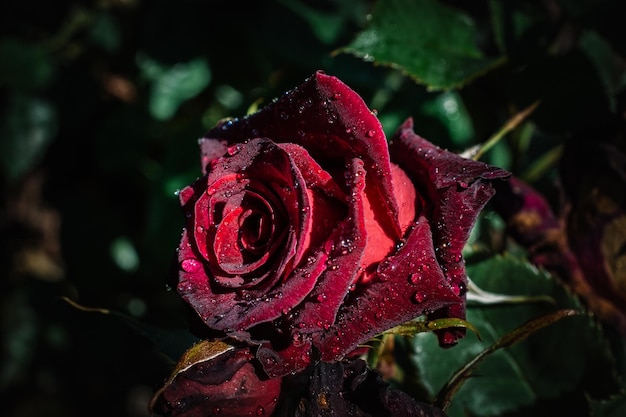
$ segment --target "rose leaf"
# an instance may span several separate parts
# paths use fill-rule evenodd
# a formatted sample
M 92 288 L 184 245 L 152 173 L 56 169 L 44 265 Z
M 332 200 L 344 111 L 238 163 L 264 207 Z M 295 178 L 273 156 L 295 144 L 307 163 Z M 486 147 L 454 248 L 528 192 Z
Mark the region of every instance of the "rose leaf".
M 467 267 L 468 274 L 482 289 L 502 294 L 533 296 L 543 295 L 552 296 L 557 305 L 541 302 L 467 307 L 467 320 L 477 328 L 482 338 L 482 342 L 474 338 L 466 338 L 450 349 L 442 350 L 435 339 L 427 333 L 420 333 L 414 338 L 415 362 L 422 376 L 425 387 L 433 396 L 447 383 L 455 372 L 472 360 L 489 346 L 504 347 L 509 341 L 515 344 L 491 353 L 477 366 L 471 378 L 467 379 L 454 397 L 447 412 L 451 416 L 459 416 L 468 413 L 479 416 L 496 415 L 523 407 L 535 407 L 543 401 L 561 396 L 571 392 L 593 396 L 603 392 L 615 392 L 617 384 L 614 368 L 614 359 L 610 352 L 605 336 L 591 316 L 579 315 L 550 324 L 549 331 L 511 333 L 513 329 L 520 328 L 523 324 L 563 309 L 582 310 L 580 302 L 549 275 L 518 259 L 509 256 L 497 257 Z
M 486 72 L 499 63 L 498 58 L 486 58 L 475 43 L 476 31 L 474 24 L 468 16 L 460 11 L 433 0 L 416 1 L 406 0 L 392 0 L 383 2 L 377 2 L 368 27 L 363 31 L 348 45 L 342 48 L 338 52 L 350 53 L 365 60 L 401 69 L 418 82 L 434 90 L 448 89 L 462 86 L 474 78 Z

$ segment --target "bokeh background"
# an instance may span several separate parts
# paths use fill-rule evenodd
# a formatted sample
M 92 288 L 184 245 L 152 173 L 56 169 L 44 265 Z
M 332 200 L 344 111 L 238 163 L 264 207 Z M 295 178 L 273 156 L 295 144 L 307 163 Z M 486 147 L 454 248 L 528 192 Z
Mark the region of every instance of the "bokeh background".
M 399 55 L 379 60 L 357 36 L 370 26 L 377 2 L 365 0 L 277 0 L 259 1 L 193 0 L 98 0 L 88 1 L 4 0 L 0 5 L 0 244 L 1 316 L 0 408 L 4 417 L 51 416 L 148 416 L 147 401 L 168 374 L 172 358 L 189 344 L 186 310 L 168 283 L 183 220 L 175 192 L 200 175 L 197 139 L 223 117 L 240 117 L 297 85 L 319 68 L 340 78 L 360 94 L 379 117 L 389 135 L 408 116 L 415 118 L 416 132 L 441 146 L 459 152 L 486 140 L 513 116 L 538 100 L 542 102 L 532 116 L 482 158 L 532 181 L 553 202 L 558 200 L 555 181 L 564 143 L 572 138 L 619 143 L 612 127 L 624 120 L 626 33 L 623 24 L 626 15 L 621 1 L 551 0 L 519 1 L 391 1 L 403 17 L 392 30 L 407 40 L 412 36 L 412 28 L 440 40 L 400 54 L 401 65 L 387 65 Z M 456 38 L 447 36 L 466 24 L 475 48 L 460 58 L 450 53 Z M 478 54 L 485 59 L 473 70 L 463 63 Z M 451 7 L 455 14 L 440 13 L 437 3 Z M 415 61 L 429 69 L 422 79 L 419 67 Z M 600 127 L 609 133 L 597 135 Z

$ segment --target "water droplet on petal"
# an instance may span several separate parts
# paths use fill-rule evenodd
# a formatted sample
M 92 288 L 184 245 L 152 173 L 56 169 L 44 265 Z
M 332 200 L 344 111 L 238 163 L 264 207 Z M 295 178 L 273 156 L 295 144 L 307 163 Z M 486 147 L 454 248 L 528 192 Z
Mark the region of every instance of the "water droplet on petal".
M 214 415 L 218 415 L 220 414 L 222 410 L 221 407 L 217 406 L 214 406 L 212 409 L 212 414 Z
M 425 292 L 421 291 L 417 291 L 413 296 L 413 301 L 417 303 L 421 303 L 425 301 L 427 297 L 427 295 Z
M 417 273 L 413 273 L 409 275 L 409 281 L 413 284 L 417 284 L 421 281 L 423 277 L 421 274 Z
M 366 137 L 371 138 L 375 136 L 376 132 L 372 129 L 370 130 L 369 130 L 365 133 Z
M 458 296 L 463 296 L 466 292 L 466 285 L 462 282 L 461 282 L 457 284 L 452 284 L 451 287 L 452 291 Z
M 453 333 L 447 332 L 443 335 L 441 342 L 442 345 L 444 346 L 448 346 L 452 345 L 456 343 L 456 337 L 452 334 Z
M 181 269 L 186 272 L 191 273 L 196 272 L 201 268 L 202 264 L 196 259 L 193 259 L 189 258 L 191 259 L 186 259 L 181 262 Z
M 237 144 L 235 145 L 229 146 L 227 149 L 227 154 L 231 156 L 233 156 L 240 152 L 241 148 L 242 150 L 242 146 L 241 144 Z

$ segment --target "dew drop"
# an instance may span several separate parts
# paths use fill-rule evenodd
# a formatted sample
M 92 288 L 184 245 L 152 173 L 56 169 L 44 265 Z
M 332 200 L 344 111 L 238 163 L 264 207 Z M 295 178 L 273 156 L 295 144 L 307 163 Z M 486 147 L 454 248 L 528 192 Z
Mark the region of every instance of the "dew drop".
M 442 345 L 445 346 L 450 346 L 455 344 L 456 342 L 456 338 L 452 333 L 448 332 L 446 332 L 443 336 L 441 342 Z
M 417 284 L 421 282 L 423 277 L 421 274 L 415 273 L 413 273 L 409 275 L 409 280 L 411 283 L 416 285 Z
M 178 288 L 179 292 L 184 293 L 189 293 L 193 292 L 194 288 L 194 284 L 189 281 L 183 281 L 179 283 Z
M 227 154 L 231 156 L 233 156 L 240 152 L 242 148 L 242 146 L 241 144 L 238 144 L 230 146 L 227 149 Z
M 187 402 L 184 400 L 177 400 L 174 405 L 176 409 L 182 410 L 186 408 L 187 406 Z
M 372 129 L 369 130 L 365 133 L 366 137 L 371 138 L 375 136 L 376 132 Z
M 451 287 L 452 291 L 458 296 L 463 296 L 466 292 L 466 285 L 462 282 L 461 282 L 457 284 L 452 284 Z
M 417 303 L 421 303 L 425 301 L 427 297 L 427 295 L 425 292 L 421 291 L 417 291 L 413 296 L 413 301 Z
M 194 259 L 186 259 L 181 262 L 181 269 L 186 272 L 191 273 L 196 272 L 200 269 L 202 265 L 201 264 L 198 260 Z
M 335 92 L 331 97 L 332 100 L 339 100 L 341 97 L 341 93 L 337 92 Z
M 222 410 L 221 407 L 217 406 L 214 406 L 212 409 L 212 414 L 214 415 L 218 415 L 220 414 Z
M 457 262 L 461 262 L 462 258 L 462 254 L 461 253 L 457 253 L 453 255 L 453 261 L 459 263 Z

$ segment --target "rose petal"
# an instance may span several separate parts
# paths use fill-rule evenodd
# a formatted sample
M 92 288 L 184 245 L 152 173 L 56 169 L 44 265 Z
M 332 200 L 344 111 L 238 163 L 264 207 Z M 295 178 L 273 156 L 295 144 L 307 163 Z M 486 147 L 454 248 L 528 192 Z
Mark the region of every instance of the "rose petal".
M 432 243 L 432 236 L 429 222 L 422 216 L 415 226 L 408 234 L 405 245 L 393 256 L 389 257 L 379 265 L 375 279 L 366 285 L 360 285 L 344 302 L 340 309 L 334 326 L 318 338 L 314 343 L 320 350 L 324 361 L 337 361 L 357 346 L 382 332 L 426 313 L 441 309 L 451 305 L 463 305 L 463 299 L 453 292 L 437 261 Z
M 239 119 L 230 120 L 209 131 L 202 142 L 202 149 L 214 149 L 225 140 L 232 144 L 256 137 L 267 137 L 276 142 L 286 142 L 299 144 L 310 152 L 314 158 L 327 164 L 324 168 L 328 171 L 332 164 L 340 166 L 354 157 L 359 157 L 364 161 L 366 170 L 376 176 L 375 192 L 377 204 L 384 208 L 385 215 L 381 220 L 399 238 L 401 233 L 398 221 L 398 209 L 393 198 L 393 186 L 391 182 L 389 155 L 386 139 L 380 123 L 360 96 L 337 78 L 318 71 L 302 84 L 252 115 Z M 207 145 L 211 141 L 216 141 L 218 144 Z
M 283 349 L 273 345 L 272 362 L 267 366 L 267 360 L 260 359 L 266 372 L 272 376 L 280 376 L 303 369 L 307 364 L 310 345 L 310 337 L 327 331 L 335 320 L 338 311 L 351 286 L 362 272 L 359 267 L 360 261 L 365 245 L 365 234 L 363 218 L 363 208 L 365 180 L 365 173 L 362 160 L 354 159 L 348 169 L 352 172 L 352 193 L 354 199 L 347 217 L 335 229 L 318 255 L 316 261 L 323 270 L 318 272 L 316 283 L 305 300 L 294 308 L 291 316 L 286 318 L 291 337 L 290 344 Z M 269 351 L 262 355 L 270 357 Z M 293 281 L 289 279 L 287 284 Z
M 157 392 L 150 405 L 150 410 L 168 417 L 203 417 L 207 415 L 234 416 L 272 414 L 277 404 L 281 389 L 281 379 L 269 379 L 258 373 L 252 362 L 254 357 L 247 347 L 243 348 L 232 348 L 214 353 L 207 357 L 194 358 L 191 364 L 181 363 L 197 355 L 196 352 L 187 353 L 181 360 L 177 369 L 168 382 Z M 202 347 L 212 342 L 204 341 L 198 344 Z M 221 341 L 212 344 L 225 345 Z M 198 346 L 194 346 L 191 350 L 198 350 Z
M 400 241 L 389 234 L 389 230 L 384 228 L 379 222 L 380 214 L 379 206 L 371 198 L 371 187 L 367 187 L 365 193 L 365 199 L 363 200 L 364 212 L 364 219 L 367 242 L 360 266 L 363 271 L 368 275 L 372 274 L 371 267 L 379 262 L 386 256 L 392 253 L 395 247 Z M 392 164 L 391 177 L 394 188 L 393 188 L 396 205 L 400 208 L 399 221 L 402 233 L 404 234 L 410 225 L 414 222 L 416 213 L 420 205 L 416 195 L 416 191 L 411 181 L 403 170 L 395 164 Z M 377 180 L 375 178 L 367 180 L 368 184 Z M 362 281 L 367 281 L 369 277 L 365 276 Z
M 184 211 L 194 213 L 179 245 L 179 259 L 181 267 L 178 289 L 181 296 L 195 309 L 210 328 L 230 331 L 243 330 L 253 325 L 278 318 L 286 306 L 297 305 L 306 297 L 315 283 L 319 268 L 310 265 L 294 270 L 307 249 L 303 246 L 306 241 L 298 236 L 308 236 L 312 227 L 312 216 L 308 193 L 302 190 L 304 179 L 288 154 L 267 139 L 256 139 L 247 143 L 236 152 L 214 164 L 206 180 L 202 179 L 190 188 L 196 195 L 190 198 L 189 191 L 184 191 L 185 202 Z M 215 234 L 215 251 L 224 256 L 225 261 L 216 259 L 213 250 L 206 249 L 206 242 L 211 234 L 207 230 L 215 227 L 207 213 L 212 211 L 210 202 L 211 196 L 222 191 L 218 189 L 212 190 L 212 184 L 218 184 L 226 177 L 236 182 L 236 173 L 243 172 L 257 181 L 267 184 L 272 188 L 263 192 L 282 196 L 276 200 L 283 203 L 290 227 L 284 226 L 286 236 L 280 244 L 282 248 L 277 260 L 268 270 L 250 274 L 218 276 L 230 272 L 238 272 L 228 263 L 237 257 L 227 245 L 239 238 L 234 235 L 231 228 L 218 225 Z M 235 284 L 241 280 L 250 280 L 255 286 L 240 286 L 237 291 L 227 291 L 218 284 L 231 279 Z M 225 196 L 224 209 L 227 213 L 222 222 L 235 220 L 228 218 L 238 213 L 236 205 L 228 210 L 229 198 Z M 222 192 L 227 194 L 238 190 L 234 186 Z M 209 259 L 208 268 L 203 267 L 203 257 Z M 227 271 L 219 267 L 221 261 L 226 262 L 223 266 Z M 192 244 L 199 249 L 199 254 L 192 248 Z M 279 281 L 282 285 L 276 286 Z
M 464 296 L 467 283 L 462 251 L 479 213 L 495 192 L 489 181 L 509 177 L 509 173 L 501 169 L 492 167 L 484 163 L 463 158 L 456 154 L 437 147 L 413 132 L 413 121 L 409 117 L 396 133 L 390 145 L 392 160 L 402 167 L 411 177 L 425 201 L 424 213 L 431 220 L 433 228 L 433 241 L 436 247 L 437 257 L 443 268 L 447 280 L 457 295 Z M 465 317 L 465 307 L 463 302 L 437 313 L 431 317 Z M 441 343 L 445 345 L 452 344 L 465 333 L 463 328 L 439 332 Z

